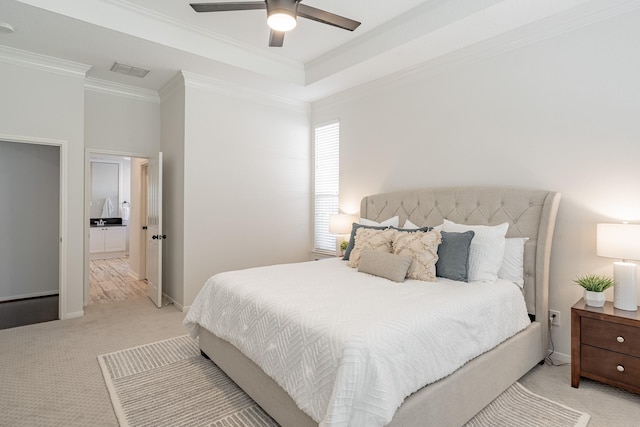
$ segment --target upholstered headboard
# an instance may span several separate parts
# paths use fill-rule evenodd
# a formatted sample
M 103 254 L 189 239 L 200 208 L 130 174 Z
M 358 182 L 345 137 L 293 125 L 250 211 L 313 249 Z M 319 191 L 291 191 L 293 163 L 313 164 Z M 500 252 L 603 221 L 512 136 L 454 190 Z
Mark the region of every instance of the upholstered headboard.
M 433 188 L 380 194 L 364 197 L 361 202 L 360 217 L 380 221 L 399 215 L 401 227 L 406 219 L 419 226 L 435 226 L 441 224 L 444 218 L 457 223 L 477 225 L 496 225 L 506 222 L 510 223 L 506 237 L 530 237 L 525 246 L 524 267 L 525 282 L 524 293 L 528 311 L 542 323 L 546 340 L 548 314 L 548 293 L 550 254 L 556 217 L 560 199 L 560 193 L 547 191 L 513 188 L 491 187 L 453 187 L 449 188 Z

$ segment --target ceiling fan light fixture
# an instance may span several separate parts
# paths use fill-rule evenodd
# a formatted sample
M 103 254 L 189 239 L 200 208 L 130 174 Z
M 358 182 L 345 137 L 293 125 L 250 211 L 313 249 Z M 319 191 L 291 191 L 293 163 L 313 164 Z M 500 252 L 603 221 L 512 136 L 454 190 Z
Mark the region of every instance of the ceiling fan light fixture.
M 296 15 L 287 10 L 283 9 L 279 9 L 270 12 L 267 19 L 267 23 L 269 27 L 275 31 L 284 32 L 289 31 L 295 28 L 297 24 Z

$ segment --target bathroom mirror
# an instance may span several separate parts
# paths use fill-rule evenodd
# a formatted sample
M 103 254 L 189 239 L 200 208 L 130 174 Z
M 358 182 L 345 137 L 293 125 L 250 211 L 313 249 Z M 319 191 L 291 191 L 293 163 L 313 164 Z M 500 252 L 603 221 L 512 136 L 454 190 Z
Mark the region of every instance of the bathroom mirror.
M 91 185 L 92 189 L 91 218 L 104 218 L 119 217 L 120 197 L 119 199 L 120 177 L 119 164 L 116 163 L 91 161 Z

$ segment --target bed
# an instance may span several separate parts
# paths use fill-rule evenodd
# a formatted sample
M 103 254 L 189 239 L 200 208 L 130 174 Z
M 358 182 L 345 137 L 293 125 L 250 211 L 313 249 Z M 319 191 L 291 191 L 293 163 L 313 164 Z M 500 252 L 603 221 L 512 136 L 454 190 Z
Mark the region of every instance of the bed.
M 436 227 L 446 220 L 459 224 L 493 226 L 508 222 L 507 238 L 528 238 L 524 247 L 523 290 L 525 310 L 533 320 L 516 333 L 489 350 L 485 350 L 444 377 L 419 388 L 404 399 L 386 426 L 461 426 L 533 367 L 546 358 L 548 343 L 548 284 L 551 247 L 560 194 L 555 192 L 525 189 L 484 187 L 451 187 L 389 193 L 367 196 L 361 202 L 360 217 L 379 222 L 397 216 L 401 225 L 407 221 L 418 226 Z M 202 352 L 215 363 L 283 427 L 319 426 L 317 413 L 311 418 L 309 408 L 302 409 L 285 389 L 282 379 L 275 380 L 237 347 L 204 327 L 205 322 L 190 312 L 184 321 L 193 335 L 197 335 Z M 337 266 L 338 260 L 309 262 L 316 272 L 322 262 L 336 269 L 336 274 L 349 274 L 344 266 Z M 366 425 L 361 422 L 325 422 L 320 425 Z M 266 275 L 282 267 L 276 266 L 270 270 L 259 270 L 259 274 Z M 307 268 L 295 265 L 294 269 Z M 332 401 L 341 399 L 331 396 Z

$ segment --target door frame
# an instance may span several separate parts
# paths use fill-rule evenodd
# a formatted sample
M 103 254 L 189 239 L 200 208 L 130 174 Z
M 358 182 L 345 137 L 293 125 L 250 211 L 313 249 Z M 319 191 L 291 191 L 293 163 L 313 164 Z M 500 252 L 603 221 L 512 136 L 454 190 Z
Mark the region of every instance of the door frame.
M 84 251 L 84 259 L 83 264 L 84 268 L 83 275 L 83 306 L 86 307 L 90 301 L 90 286 L 89 288 L 90 270 L 89 238 L 90 230 L 89 224 L 90 218 L 91 186 L 91 157 L 94 155 L 105 155 L 123 157 L 127 157 L 143 159 L 147 159 L 151 157 L 149 154 L 141 153 L 85 148 L 84 186 Z
M 141 189 L 140 194 L 143 207 L 140 213 L 141 218 L 145 219 L 144 231 L 143 229 L 141 232 L 139 237 L 140 261 L 145 264 L 140 266 L 145 275 L 146 280 L 148 266 L 147 259 L 147 233 L 148 233 L 146 221 L 148 214 L 148 166 L 149 160 L 148 158 L 140 164 L 140 173 Z
M 59 304 L 58 311 L 58 319 L 64 319 L 67 311 L 66 292 L 67 275 L 66 264 L 68 245 L 67 243 L 68 231 L 66 226 L 67 222 L 67 208 L 66 204 L 67 196 L 67 187 L 68 141 L 55 139 L 29 136 L 0 134 L 0 140 L 8 142 L 40 145 L 57 146 L 59 149 L 59 187 L 59 239 L 58 256 L 59 260 L 58 293 Z

